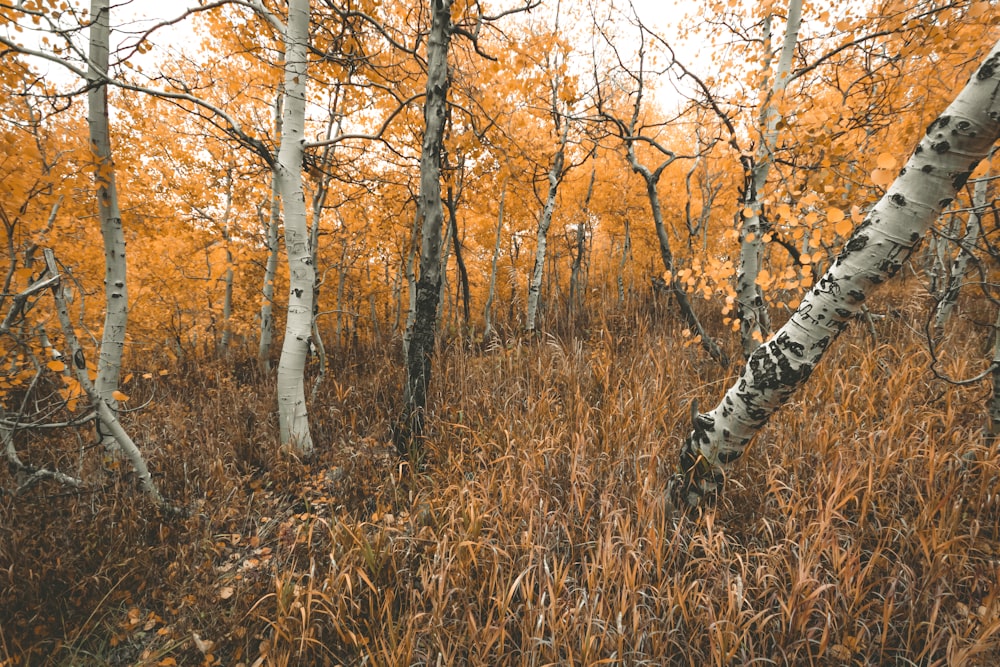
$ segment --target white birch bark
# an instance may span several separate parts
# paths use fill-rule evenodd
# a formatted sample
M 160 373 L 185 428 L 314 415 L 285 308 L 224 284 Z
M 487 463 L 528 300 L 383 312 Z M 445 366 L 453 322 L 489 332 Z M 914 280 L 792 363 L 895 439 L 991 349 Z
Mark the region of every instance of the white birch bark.
M 975 182 L 972 200 L 972 209 L 969 213 L 966 230 L 960 245 L 960 249 L 952 265 L 948 280 L 948 286 L 937 305 L 936 309 L 934 327 L 940 330 L 945 326 L 957 301 L 958 295 L 969 267 L 969 263 L 972 258 L 972 251 L 975 247 L 982 229 L 982 215 L 986 205 L 986 192 L 989 178 L 988 174 Z
M 112 394 L 118 387 L 127 326 L 128 304 L 126 269 L 126 247 L 116 186 L 115 171 L 110 140 L 106 78 L 108 74 L 110 23 L 109 0 L 92 0 L 90 13 L 92 20 L 90 27 L 87 79 L 88 83 L 88 121 L 90 145 L 94 157 L 99 219 L 104 246 L 105 262 L 105 315 L 95 391 L 114 409 L 118 408 Z M 117 450 L 118 445 L 113 438 L 106 436 L 103 443 L 110 450 Z
M 315 272 L 310 247 L 302 172 L 304 145 L 305 106 L 310 6 L 309 0 L 290 0 L 285 35 L 285 57 L 283 129 L 275 169 L 276 181 L 284 216 L 284 235 L 290 282 L 285 332 L 278 369 L 277 386 L 280 438 L 282 445 L 288 445 L 299 455 L 311 454 L 313 445 L 309 427 L 304 382 L 304 372 L 309 349 L 313 312 L 313 295 Z
M 529 333 L 535 330 L 547 249 L 547 235 L 555 208 L 559 185 L 564 174 L 565 152 L 568 140 L 569 119 L 560 119 L 556 107 L 556 93 L 553 91 L 553 115 L 556 120 L 556 128 L 559 133 L 559 144 L 548 173 L 548 191 L 546 201 L 538 223 L 535 261 L 529 285 L 525 328 Z
M 996 44 L 953 103 L 932 123 L 898 177 L 850 237 L 840 255 L 804 298 L 787 323 L 751 355 L 740 377 L 713 410 L 695 416 L 693 429 L 682 445 L 679 462 L 683 477 L 681 492 L 688 504 L 697 505 L 703 496 L 717 492 L 724 475 L 743 454 L 747 444 L 772 415 L 806 381 L 830 345 L 861 309 L 868 294 L 898 272 L 945 206 L 951 203 L 974 169 L 1000 137 L 1000 43 Z
M 800 26 L 802 0 L 789 0 L 785 35 L 777 69 L 760 113 L 761 138 L 758 144 L 752 167 L 745 176 L 744 190 L 741 203 L 740 254 L 736 288 L 736 313 L 740 321 L 741 340 L 745 356 L 749 356 L 770 332 L 770 317 L 762 292 L 756 281 L 761 269 L 765 246 L 763 238 L 766 231 L 761 218 L 762 203 L 758 200 L 766 183 L 778 137 L 777 124 L 779 116 L 776 106 L 786 86 Z M 771 16 L 765 22 L 764 48 L 769 50 Z

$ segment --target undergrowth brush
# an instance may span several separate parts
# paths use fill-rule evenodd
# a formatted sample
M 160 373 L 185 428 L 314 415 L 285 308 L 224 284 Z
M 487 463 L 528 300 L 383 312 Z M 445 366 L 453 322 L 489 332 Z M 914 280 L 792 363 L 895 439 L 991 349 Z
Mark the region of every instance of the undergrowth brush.
M 397 457 L 387 435 L 399 404 L 402 369 L 392 352 L 331 353 L 331 368 L 310 408 L 318 455 L 305 463 L 278 453 L 273 383 L 246 364 L 207 359 L 174 366 L 144 389 L 153 402 L 122 420 L 147 455 L 163 494 L 192 511 L 185 520 L 158 515 L 126 475 L 104 473 L 105 484 L 78 491 L 49 483 L 0 497 L 0 665 L 581 665 L 614 664 L 995 665 L 1000 657 L 1000 454 L 982 438 L 989 387 L 947 385 L 932 376 L 915 303 L 875 302 L 874 334 L 857 325 L 842 337 L 806 386 L 758 436 L 716 506 L 679 514 L 663 496 L 693 405 L 713 406 L 737 370 L 722 371 L 668 319 L 640 309 L 610 317 L 584 332 L 508 340 L 470 350 L 458 344 L 444 346 L 435 364 L 423 459 L 409 463 Z M 985 367 L 981 335 L 960 328 L 948 333 L 946 371 L 966 376 Z M 70 466 L 81 448 L 78 433 L 25 443 L 32 455 Z

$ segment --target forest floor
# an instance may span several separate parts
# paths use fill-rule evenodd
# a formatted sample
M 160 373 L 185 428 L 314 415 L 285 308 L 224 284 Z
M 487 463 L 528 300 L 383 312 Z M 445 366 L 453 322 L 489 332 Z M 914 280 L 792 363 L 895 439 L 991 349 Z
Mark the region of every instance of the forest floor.
M 0 665 L 582 665 L 611 664 L 996 665 L 1000 659 L 1000 453 L 983 441 L 989 382 L 960 387 L 934 379 L 922 329 L 928 304 L 919 298 L 895 301 L 889 292 L 874 301 L 874 330 L 856 324 L 836 344 L 809 383 L 760 433 L 715 506 L 680 515 L 662 497 L 693 405 L 713 406 L 738 369 L 722 370 L 682 336 L 662 305 L 634 307 L 565 335 L 544 335 L 472 351 L 445 345 L 435 363 L 425 458 L 411 466 L 388 443 L 390 418 L 398 411 L 402 371 L 396 351 L 331 351 L 332 366 L 310 407 L 317 457 L 304 463 L 278 453 L 273 380 L 260 377 L 249 361 L 133 359 L 132 401 L 150 405 L 122 417 L 126 428 L 143 448 L 163 494 L 192 511 L 185 520 L 163 516 L 143 498 L 127 475 L 96 470 L 92 431 L 26 437 L 19 452 L 27 460 L 107 480 L 80 491 L 45 482 L 15 496 L 16 479 L 0 470 L 0 603 Z M 974 375 L 988 364 L 987 334 L 960 320 L 949 333 L 939 369 L 955 377 Z

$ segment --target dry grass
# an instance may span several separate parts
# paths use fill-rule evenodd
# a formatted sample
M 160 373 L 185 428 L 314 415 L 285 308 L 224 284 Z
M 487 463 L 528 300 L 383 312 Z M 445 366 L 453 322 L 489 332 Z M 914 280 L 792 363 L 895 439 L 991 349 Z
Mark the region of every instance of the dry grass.
M 686 517 L 669 513 L 661 496 L 694 400 L 713 404 L 728 379 L 694 347 L 682 345 L 672 324 L 639 308 L 593 327 L 587 338 L 547 338 L 472 352 L 447 348 L 436 363 L 426 460 L 413 469 L 393 455 L 386 437 L 402 377 L 391 358 L 371 352 L 340 357 L 312 410 L 320 459 L 307 465 L 276 458 L 272 390 L 241 365 L 238 373 L 215 361 L 178 369 L 161 381 L 154 404 L 127 424 L 148 453 L 165 494 L 196 509 L 182 523 L 156 516 L 125 479 L 80 495 L 46 485 L 25 496 L 0 498 L 0 664 L 486 665 L 609 664 L 994 665 L 1000 657 L 1000 455 L 982 442 L 984 387 L 949 387 L 931 378 L 919 335 L 910 329 L 920 305 L 912 302 L 878 323 L 877 341 L 857 326 L 840 341 L 807 387 L 760 435 L 718 506 Z M 983 350 L 970 331 L 959 330 L 949 344 L 952 372 L 974 368 Z M 56 449 L 66 466 L 78 446 L 75 441 Z

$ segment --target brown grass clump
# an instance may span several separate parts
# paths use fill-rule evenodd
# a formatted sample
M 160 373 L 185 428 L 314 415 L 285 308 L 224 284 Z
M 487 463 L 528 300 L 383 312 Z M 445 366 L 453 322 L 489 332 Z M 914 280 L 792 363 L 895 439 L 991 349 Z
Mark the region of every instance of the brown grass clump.
M 271 384 L 221 362 L 192 363 L 160 379 L 151 407 L 126 419 L 148 455 L 164 494 L 195 509 L 185 521 L 159 517 L 124 478 L 78 494 L 49 484 L 0 501 L 0 664 L 147 665 L 474 665 L 619 664 L 994 665 L 1000 657 L 1000 455 L 982 442 L 984 386 L 952 387 L 933 379 L 915 319 L 898 309 L 876 323 L 877 339 L 857 326 L 840 341 L 805 389 L 759 436 L 717 507 L 684 516 L 672 513 L 662 497 L 694 398 L 711 405 L 729 381 L 667 322 L 638 309 L 593 327 L 588 335 L 516 340 L 476 352 L 448 346 L 436 361 L 426 458 L 413 467 L 394 456 L 387 437 L 402 378 L 397 361 L 378 352 L 340 354 L 311 409 L 320 457 L 306 464 L 277 457 Z M 965 330 L 949 339 L 949 371 L 957 375 L 981 365 L 982 346 Z M 65 465 L 80 447 L 74 436 L 45 450 Z

